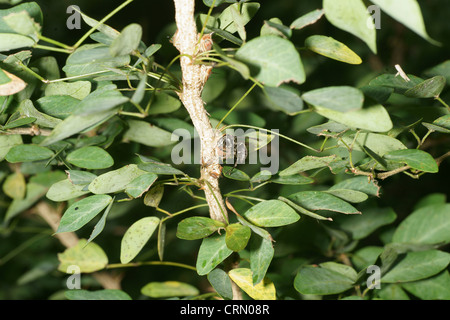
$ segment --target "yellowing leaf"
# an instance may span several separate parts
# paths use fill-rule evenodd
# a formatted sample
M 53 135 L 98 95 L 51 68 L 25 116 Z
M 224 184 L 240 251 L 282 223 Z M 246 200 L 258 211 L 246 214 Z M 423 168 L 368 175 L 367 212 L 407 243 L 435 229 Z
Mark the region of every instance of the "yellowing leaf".
M 274 285 L 272 281 L 267 278 L 255 285 L 253 285 L 252 274 L 252 270 L 245 268 L 238 268 L 232 269 L 229 273 L 229 277 L 243 290 L 252 298 L 256 300 L 276 300 L 276 290 Z
M 80 272 L 85 273 L 89 273 L 97 271 L 103 269 L 108 263 L 108 259 L 105 253 L 101 247 L 96 244 L 92 242 L 88 244 L 86 239 L 81 239 L 76 246 L 67 249 L 62 253 L 58 254 L 58 258 L 60 263 L 58 270 L 62 272 L 67 272 L 69 266 L 76 266 L 80 268 Z
M 0 85 L 0 96 L 7 96 L 15 94 L 25 89 L 26 85 L 27 85 L 23 80 L 16 76 L 10 73 L 5 70 L 0 69 L 1 72 L 5 73 L 8 78 L 12 80 L 8 82 Z

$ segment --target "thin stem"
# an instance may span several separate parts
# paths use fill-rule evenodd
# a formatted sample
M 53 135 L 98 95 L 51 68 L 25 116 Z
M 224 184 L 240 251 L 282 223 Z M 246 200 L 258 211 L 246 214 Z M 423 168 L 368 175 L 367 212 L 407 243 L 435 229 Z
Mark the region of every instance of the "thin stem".
M 438 101 L 443 105 L 450 111 L 450 106 L 444 101 L 439 97 L 436 97 L 437 102 Z
M 73 51 L 73 48 L 70 46 L 53 39 L 47 37 L 42 35 L 39 35 L 39 39 L 43 41 L 47 42 L 65 49 L 67 49 L 71 51 Z
M 65 53 L 68 54 L 72 53 L 74 51 L 67 49 L 57 48 L 49 46 L 36 44 L 35 46 L 34 44 L 34 48 L 39 49 L 52 51 Z
M 216 129 L 218 129 L 222 123 L 233 111 L 251 92 L 254 88 L 255 88 L 256 84 L 255 82 L 246 93 L 236 102 L 233 106 L 225 115 L 219 122 L 216 126 Z
M 174 262 L 164 261 L 149 261 L 145 262 L 138 262 L 123 264 L 119 263 L 113 264 L 107 264 L 106 269 L 124 268 L 129 267 L 136 267 L 150 265 L 154 265 L 173 266 L 183 268 L 195 271 L 198 270 L 194 267 L 186 264 Z
M 103 24 L 118 12 L 133 1 L 134 0 L 127 0 L 115 9 L 101 20 L 98 23 L 98 24 L 93 27 L 82 37 L 79 40 L 73 47 L 75 49 L 79 47 L 93 32 L 95 32 L 99 26 Z
M 229 125 L 222 128 L 221 131 L 223 131 L 229 128 L 236 127 L 251 128 L 266 131 L 270 133 L 278 136 L 284 139 L 294 143 L 311 150 L 316 152 L 320 152 L 320 150 L 318 150 L 300 142 L 293 139 L 289 137 L 279 133 L 267 129 L 249 125 L 237 124 L 233 125 Z

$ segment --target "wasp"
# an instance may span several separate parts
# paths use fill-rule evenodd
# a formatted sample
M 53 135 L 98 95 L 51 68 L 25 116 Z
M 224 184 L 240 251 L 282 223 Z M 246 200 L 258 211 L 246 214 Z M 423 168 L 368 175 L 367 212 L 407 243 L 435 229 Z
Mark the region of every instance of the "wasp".
M 223 163 L 234 163 L 234 168 L 239 164 L 244 164 L 248 154 L 246 145 L 243 141 L 238 141 L 238 137 L 234 135 L 228 134 L 224 134 L 218 139 L 216 147 L 217 153 Z

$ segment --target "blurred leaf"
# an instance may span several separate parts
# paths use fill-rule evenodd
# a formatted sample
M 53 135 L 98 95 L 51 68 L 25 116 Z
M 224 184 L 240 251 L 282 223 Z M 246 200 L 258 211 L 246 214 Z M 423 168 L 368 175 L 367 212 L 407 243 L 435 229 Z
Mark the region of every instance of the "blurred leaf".
M 44 196 L 47 191 L 47 187 L 43 186 L 39 184 L 31 182 L 27 184 L 25 193 L 26 195 L 24 199 L 14 199 L 9 206 L 4 217 L 4 222 L 6 223 L 19 214 L 33 206 L 40 198 Z
M 124 139 L 142 144 L 147 146 L 154 147 L 160 147 L 170 145 L 175 143 L 176 141 L 172 140 L 172 134 L 169 132 L 151 124 L 147 122 L 139 120 L 128 120 L 129 129 L 124 133 Z
M 169 164 L 159 162 L 144 156 L 140 155 L 138 155 L 140 159 L 143 162 L 138 165 L 139 169 L 141 169 L 145 171 L 157 174 L 168 175 L 180 175 L 184 174 L 183 172 L 173 167 Z
M 158 207 L 163 195 L 164 191 L 164 185 L 162 184 L 158 184 L 153 186 L 152 186 L 148 192 L 146 194 L 143 200 L 145 205 L 148 206 L 157 208 Z
M 440 272 L 447 267 L 450 262 L 450 254 L 448 253 L 437 250 L 429 250 L 427 251 L 422 251 L 408 252 L 405 257 L 393 266 L 386 274 L 382 276 L 381 281 L 383 283 L 393 283 L 414 281 L 424 279 L 434 275 Z
M 158 226 L 160 221 L 160 219 L 156 217 L 146 217 L 137 221 L 131 225 L 125 233 L 122 239 L 121 246 L 120 260 L 122 264 L 127 264 L 136 257 L 148 241 Z
M 13 199 L 21 200 L 25 197 L 26 185 L 25 177 L 23 175 L 20 171 L 11 174 L 6 178 L 2 186 L 3 192 L 9 197 Z
M 130 54 L 137 49 L 140 43 L 142 36 L 142 27 L 138 24 L 133 23 L 127 26 L 121 31 L 120 35 L 115 38 L 110 46 L 110 52 L 113 57 L 121 56 Z
M 336 155 L 330 155 L 332 156 L 320 157 L 310 156 L 306 156 L 296 162 L 280 172 L 279 173 L 280 176 L 288 176 L 296 174 L 302 172 L 323 167 L 328 166 L 330 162 L 334 161 L 336 159 Z
M 23 144 L 21 135 L 0 135 L 0 161 L 4 161 L 3 160 L 8 153 L 12 147 Z
M 68 300 L 114 300 L 118 301 L 119 300 L 132 300 L 130 296 L 122 290 L 114 289 L 108 289 L 92 291 L 84 290 L 81 289 L 77 290 L 71 290 L 65 291 L 64 295 L 65 295 Z
M 82 273 L 91 273 L 105 268 L 108 263 L 108 259 L 105 253 L 101 247 L 93 242 L 87 244 L 87 241 L 84 239 L 80 239 L 76 246 L 66 249 L 63 253 L 59 253 L 58 256 L 60 263 L 58 270 L 62 272 L 67 272 L 69 267 L 75 265 L 79 267 Z
M 276 87 L 264 86 L 264 92 L 274 108 L 281 110 L 287 114 L 292 116 L 297 114 L 303 110 L 303 101 L 300 96 L 291 90 L 281 87 Z
M 335 187 L 335 189 L 324 191 L 331 194 L 345 201 L 353 203 L 358 203 L 363 202 L 368 199 L 368 195 L 362 192 L 354 190 L 344 189 L 336 189 Z
M 311 25 L 317 22 L 324 14 L 324 10 L 322 9 L 317 9 L 315 10 L 310 12 L 298 18 L 291 23 L 290 28 L 293 29 L 299 30 L 309 25 Z
M 419 4 L 417 0 L 399 0 L 395 1 L 383 0 L 372 0 L 373 3 L 381 7 L 381 9 L 393 18 L 401 23 L 431 43 L 435 45 L 440 45 L 440 43 L 432 39 L 427 33 L 423 19 L 421 10 Z
M 244 172 L 233 167 L 228 166 L 224 166 L 222 172 L 223 176 L 229 179 L 241 181 L 249 181 L 250 179 L 250 177 Z
M 220 24 L 219 28 L 232 34 L 238 31 L 239 28 L 235 21 L 235 17 L 232 12 L 233 9 L 238 12 L 241 18 L 240 23 L 241 26 L 245 26 L 249 22 L 259 9 L 260 5 L 259 3 L 254 2 L 252 3 L 245 3 L 233 4 L 224 9 L 218 18 Z
M 154 298 L 163 298 L 178 297 L 195 296 L 199 294 L 199 290 L 195 287 L 189 284 L 176 281 L 168 281 L 164 282 L 151 282 L 144 286 L 141 290 L 141 294 Z
M 369 195 L 379 197 L 380 187 L 374 181 L 370 181 L 365 177 L 362 176 L 346 179 L 332 186 L 329 190 L 344 189 L 349 189 L 363 192 Z
M 305 47 L 310 50 L 316 53 L 329 58 L 346 63 L 350 64 L 357 65 L 362 63 L 362 59 L 353 51 L 344 44 L 330 37 L 318 35 L 314 35 L 309 37 L 305 41 Z
M 316 267 L 312 266 L 308 266 L 302 267 L 295 277 L 294 286 L 297 291 L 303 294 L 326 295 L 337 294 L 348 290 L 352 288 L 354 283 L 354 279 L 348 277 L 348 275 L 332 269 L 324 267 L 321 265 Z
M 437 203 L 421 207 L 410 214 L 406 219 L 402 221 L 394 233 L 392 241 L 396 243 L 409 243 L 438 244 L 450 242 L 450 204 L 441 204 Z
M 362 108 L 364 100 L 364 95 L 359 89 L 347 86 L 341 86 L 337 87 L 329 87 L 318 89 L 304 93 L 301 98 L 308 103 L 316 107 L 321 107 L 332 110 L 342 112 L 356 111 Z
M 402 283 L 402 287 L 406 290 L 411 293 L 415 296 L 423 300 L 450 300 L 450 277 L 449 272 L 446 270 L 436 275 L 429 278 L 412 282 Z

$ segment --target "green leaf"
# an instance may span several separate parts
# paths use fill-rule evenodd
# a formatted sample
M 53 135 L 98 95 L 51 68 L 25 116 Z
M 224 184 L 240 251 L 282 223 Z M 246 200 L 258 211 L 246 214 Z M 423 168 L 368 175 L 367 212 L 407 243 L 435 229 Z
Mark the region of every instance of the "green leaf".
M 69 290 L 64 292 L 65 297 L 69 300 L 97 300 L 95 301 L 102 300 L 132 300 L 130 296 L 125 292 L 121 290 L 115 289 L 107 289 L 91 291 L 79 289 L 77 290 Z
M 32 47 L 36 44 L 35 40 L 29 37 L 22 35 L 18 34 L 4 33 L 0 33 L 0 52 L 4 51 L 8 51 L 21 48 L 28 47 Z
M 21 102 L 18 109 L 20 115 L 24 117 L 35 118 L 34 124 L 35 124 L 41 127 L 53 128 L 58 125 L 61 121 L 61 119 L 55 118 L 43 113 L 39 112 L 34 106 L 31 100 L 27 99 Z
M 168 164 L 156 161 L 147 157 L 140 155 L 138 155 L 140 159 L 143 162 L 138 165 L 139 169 L 141 169 L 145 171 L 157 174 L 166 175 L 183 175 L 184 173 Z
M 203 239 L 198 253 L 196 265 L 197 273 L 200 275 L 205 275 L 212 271 L 214 268 L 222 262 L 229 256 L 234 252 L 227 247 L 225 240 L 226 234 L 221 235 L 215 234 L 211 236 Z
M 142 144 L 147 146 L 154 147 L 160 147 L 169 145 L 174 144 L 177 140 L 172 140 L 172 134 L 169 132 L 151 124 L 147 122 L 139 120 L 128 120 L 129 129 L 124 133 L 124 139 Z
M 125 103 L 129 100 L 128 98 L 123 96 L 117 89 L 116 85 L 106 85 L 99 88 L 91 93 L 85 98 L 80 102 L 75 111 L 74 114 L 79 115 L 86 115 L 100 112 L 110 110 L 121 105 Z
M 324 10 L 322 9 L 317 9 L 315 10 L 310 12 L 298 18 L 291 23 L 290 28 L 298 30 L 302 29 L 307 26 L 311 25 L 317 22 L 324 14 Z
M 450 204 L 438 204 L 440 203 L 424 206 L 414 211 L 400 223 L 393 236 L 392 241 L 396 243 L 410 243 L 433 244 L 450 243 Z
M 24 10 L 25 11 L 15 12 L 11 13 L 3 17 L 3 21 L 16 33 L 31 37 L 37 42 L 40 32 L 41 28 L 39 24 L 35 23 L 35 22 L 28 12 Z
M 73 82 L 59 82 L 49 83 L 45 88 L 45 96 L 69 96 L 78 100 L 82 100 L 88 96 L 91 91 L 91 82 L 87 81 L 77 81 Z
M 323 6 L 327 20 L 336 27 L 352 34 L 364 41 L 369 47 L 373 53 L 377 53 L 376 36 L 376 31 L 375 26 L 367 9 L 367 8 L 362 0 L 323 0 Z
M 270 181 L 277 184 L 288 185 L 301 185 L 310 184 L 314 183 L 314 179 L 302 175 L 296 174 L 294 175 L 286 175 L 280 176 L 277 178 Z
M 264 21 L 264 25 L 262 27 L 260 32 L 261 36 L 273 35 L 278 36 L 289 39 L 292 35 L 292 31 L 289 27 L 285 26 L 279 18 L 271 18 L 271 19 Z
M 62 217 L 58 228 L 56 233 L 68 232 L 72 232 L 77 230 L 84 226 L 90 221 L 99 213 L 109 205 L 112 200 L 112 197 L 108 195 L 93 195 L 78 201 L 72 204 L 65 212 Z
M 397 217 L 394 211 L 390 208 L 369 208 L 371 209 L 366 209 L 362 215 L 358 215 L 346 217 L 340 216 L 334 217 L 334 222 L 342 229 L 350 234 L 353 239 L 357 240 L 365 238 L 382 226 L 390 224 L 395 221 L 396 217 Z
M 362 192 L 354 190 L 342 189 L 338 189 L 334 188 L 336 189 L 324 191 L 331 194 L 345 201 L 353 203 L 359 203 L 363 202 L 368 199 L 368 195 Z
M 31 144 L 25 145 L 18 145 L 11 148 L 5 158 L 9 163 L 28 162 L 37 161 L 50 159 L 54 154 L 54 152 L 47 148 Z
M 148 114 L 150 115 L 170 113 L 175 111 L 179 109 L 181 107 L 181 103 L 180 100 L 168 94 L 164 93 L 156 93 L 150 106 L 150 108 Z
M 362 63 L 362 59 L 353 51 L 344 44 L 338 41 L 331 37 L 324 36 L 318 35 L 308 37 L 305 41 L 305 47 L 310 50 L 316 53 L 329 58 L 346 63 L 350 64 L 357 65 Z
M 132 182 L 128 184 L 125 190 L 125 191 L 130 197 L 134 198 L 138 198 L 142 196 L 145 192 L 149 190 L 153 183 L 157 180 L 158 176 L 156 174 L 152 173 L 148 173 L 146 174 L 140 175 L 139 177 L 135 178 Z
M 125 233 L 122 239 L 121 245 L 120 260 L 122 264 L 128 263 L 136 257 L 148 241 L 158 226 L 160 221 L 160 219 L 156 217 L 146 217 L 137 221 L 131 225 Z
M 263 281 L 274 255 L 274 249 L 271 241 L 261 237 L 254 235 L 250 239 L 249 247 L 250 255 L 250 266 L 252 273 L 252 278 L 253 284 L 257 284 Z
M 136 164 L 130 164 L 116 170 L 110 171 L 99 176 L 93 180 L 89 186 L 89 191 L 95 194 L 99 194 L 114 193 L 119 192 L 125 190 L 130 183 L 135 179 L 142 175 L 148 173 L 138 168 Z
M 66 179 L 61 181 L 57 182 L 50 187 L 46 195 L 47 198 L 53 201 L 58 202 L 66 201 L 72 199 L 76 198 L 89 193 L 86 187 L 88 183 L 82 184 L 77 185 L 72 183 L 69 179 Z
M 362 109 L 345 112 L 341 112 L 319 106 L 315 106 L 314 108 L 317 113 L 329 119 L 340 123 L 352 128 L 357 128 L 374 132 L 386 132 L 392 129 L 393 125 L 389 115 L 385 108 L 381 105 L 375 104 L 362 108 Z
M 69 95 L 52 95 L 50 96 L 46 96 L 39 99 L 36 102 L 37 107 L 45 113 L 51 116 L 61 119 L 65 119 L 71 115 L 74 114 L 80 102 L 81 101 Z
M 388 153 L 392 151 L 408 149 L 401 141 L 388 135 L 372 133 L 358 133 L 357 137 L 354 133 L 350 132 L 350 133 L 342 135 L 342 142 L 338 143 L 343 146 L 346 144 L 348 146 L 352 145 L 352 150 L 365 151 L 366 148 L 368 148 L 379 156 L 381 157 Z
M 410 80 L 411 81 L 407 81 L 400 76 L 392 74 L 384 74 L 377 77 L 369 82 L 369 86 L 374 87 L 379 86 L 394 89 L 394 92 L 398 93 L 403 94 L 410 89 L 423 82 L 424 80 L 418 77 L 409 74 L 407 75 Z
M 280 87 L 275 87 L 265 86 L 263 90 L 271 104 L 270 105 L 276 109 L 280 110 L 291 116 L 298 114 L 299 112 L 303 110 L 303 101 L 298 94 L 286 88 Z
M 402 286 L 403 288 L 415 296 L 423 300 L 450 300 L 450 275 L 447 270 L 438 274 L 429 278 L 412 282 L 403 283 Z
M 348 203 L 332 195 L 325 192 L 315 191 L 303 191 L 291 195 L 287 198 L 300 206 L 312 211 L 319 210 L 324 210 L 343 213 L 346 214 L 362 214 L 358 210 Z
M 213 2 L 215 7 L 216 7 L 223 3 L 226 0 L 203 0 L 203 2 L 206 6 L 211 7 L 213 4 Z
M 26 183 L 25 178 L 21 172 L 17 172 L 10 174 L 5 180 L 2 186 L 3 191 L 8 197 L 19 200 L 24 199 L 26 190 Z
M 164 185 L 162 184 L 158 184 L 154 186 L 153 186 L 146 194 L 143 201 L 146 206 L 154 207 L 157 208 L 163 196 L 164 192 Z
M 371 181 L 368 180 L 367 177 L 359 176 L 361 177 L 356 177 L 344 180 L 332 186 L 329 190 L 349 189 L 363 192 L 369 195 L 379 197 L 380 187 L 373 180 Z
M 255 205 L 246 211 L 243 215 L 247 220 L 257 226 L 264 227 L 277 227 L 286 225 L 294 223 L 298 221 L 300 217 L 292 208 L 283 202 L 278 200 L 268 200 L 259 203 Z
M 226 272 L 221 269 L 217 268 L 213 270 L 207 275 L 207 277 L 209 282 L 214 289 L 219 295 L 225 299 L 232 300 L 233 298 L 232 286 L 231 281 L 229 277 Z
M 196 296 L 200 293 L 198 289 L 190 284 L 176 281 L 167 281 L 165 282 L 151 282 L 144 286 L 141 290 L 141 294 L 154 298 L 162 298 L 179 297 Z
M 440 75 L 445 77 L 448 83 L 450 83 L 450 60 L 447 60 L 425 71 L 425 75 L 433 77 L 433 76 Z
M 375 4 L 381 7 L 381 9 L 393 18 L 401 23 L 416 33 L 423 38 L 435 45 L 440 45 L 440 43 L 432 39 L 427 33 L 419 4 L 416 0 L 399 0 L 395 1 L 383 0 L 370 0 Z
M 301 268 L 294 280 L 294 286 L 297 291 L 303 294 L 326 295 L 336 294 L 347 291 L 353 287 L 354 279 L 349 278 L 348 275 L 320 265 L 316 267 L 312 266 L 306 266 Z
M 36 121 L 36 118 L 32 117 L 21 117 L 17 119 L 11 120 L 11 119 L 15 117 L 11 117 L 8 121 L 2 128 L 4 130 L 15 128 L 27 125 L 28 124 L 30 124 Z
M 110 167 L 114 164 L 114 160 L 109 154 L 108 152 L 101 148 L 96 146 L 87 146 L 76 150 L 70 153 L 66 158 L 68 162 L 78 167 L 88 169 L 102 169 Z
M 125 27 L 122 31 L 118 37 L 116 37 L 110 46 L 110 52 L 113 57 L 121 56 L 130 54 L 137 49 L 140 43 L 142 36 L 142 27 L 138 24 L 134 23 Z
M 257 80 L 268 86 L 278 86 L 283 83 L 292 81 L 301 85 L 305 80 L 305 75 L 301 59 L 299 54 L 292 43 L 285 39 L 280 38 L 276 36 L 263 36 L 251 40 L 244 44 L 236 53 L 236 58 L 250 66 L 253 71 L 252 73 Z
M 67 177 L 70 182 L 75 185 L 87 185 L 91 183 L 91 182 L 98 176 L 94 174 L 87 171 L 75 170 L 67 170 L 66 173 L 67 173 Z
M 426 251 L 420 251 L 408 252 L 405 257 L 393 266 L 386 274 L 382 276 L 381 281 L 383 283 L 393 283 L 413 281 L 424 279 L 434 275 L 440 272 L 447 267 L 450 262 L 450 254 L 439 250 L 430 250 Z
M 130 55 L 124 55 L 113 57 L 111 54 L 108 46 L 101 44 L 88 44 L 80 47 L 73 53 L 69 56 L 63 69 L 67 77 L 83 75 L 92 75 L 95 73 L 110 71 L 110 68 L 115 68 L 124 66 L 130 63 Z
M 432 156 L 428 153 L 424 151 L 416 149 L 407 149 L 401 150 L 392 151 L 384 155 L 384 159 L 390 160 L 396 162 L 404 163 L 414 169 L 419 170 L 425 172 L 435 173 L 439 171 L 438 165 Z
M 21 135 L 0 135 L 0 161 L 4 161 L 3 160 L 10 150 L 12 148 L 15 146 L 20 145 L 23 143 Z
M 96 224 L 87 242 L 89 243 L 93 241 L 103 230 L 106 223 L 106 219 L 114 203 L 114 199 L 112 199 L 102 216 Z
M 16 13 L 20 12 L 25 11 L 29 14 L 29 16 L 33 18 L 35 22 L 42 25 L 43 19 L 42 12 L 39 5 L 35 2 L 28 2 L 26 3 L 20 4 L 8 9 L 4 9 L 0 10 L 0 32 L 4 32 L 13 33 L 14 31 L 7 25 L 3 19 L 6 16 L 12 13 Z M 11 1 L 13 5 L 21 1 Z
M 93 242 L 87 244 L 87 241 L 84 239 L 80 239 L 76 246 L 66 249 L 63 253 L 59 253 L 58 256 L 60 263 L 58 270 L 62 272 L 67 272 L 69 267 L 75 265 L 80 268 L 81 273 L 90 273 L 98 271 L 104 269 L 108 263 L 108 259 L 105 253 L 102 248 Z
M 416 98 L 438 98 L 444 88 L 446 84 L 446 79 L 442 76 L 435 76 L 435 77 L 428 79 L 408 90 L 404 93 L 407 97 Z
M 222 172 L 223 176 L 229 179 L 240 181 L 249 181 L 250 179 L 250 177 L 244 172 L 233 167 L 228 166 L 224 166 Z
M 226 225 L 222 222 L 205 217 L 190 217 L 183 220 L 178 224 L 176 236 L 181 239 L 188 240 L 193 240 L 205 238 L 217 231 L 220 228 L 225 228 Z
M 310 170 L 315 169 L 321 168 L 327 166 L 336 159 L 336 155 L 332 155 L 330 156 L 322 157 L 308 156 L 304 157 L 280 172 L 279 173 L 280 176 L 288 176 L 296 174 Z
M 262 281 L 255 285 L 253 283 L 252 271 L 247 268 L 236 268 L 229 271 L 229 277 L 244 291 L 252 298 L 256 300 L 276 300 L 276 291 L 275 287 L 273 283 L 270 279 L 266 278 Z
M 245 226 L 239 223 L 234 223 L 226 226 L 225 228 L 226 232 L 226 236 L 225 240 L 228 248 L 236 252 L 242 251 L 246 247 L 251 235 L 251 229 L 247 226 Z
M 47 146 L 90 128 L 93 128 L 101 124 L 107 120 L 115 114 L 117 110 L 108 110 L 102 112 L 89 114 L 85 115 L 71 115 L 68 117 L 54 128 L 49 136 L 44 139 L 45 140 L 41 142 L 41 146 Z
M 318 89 L 304 93 L 301 98 L 308 103 L 316 107 L 320 107 L 337 111 L 342 112 L 346 112 L 358 110 L 363 107 L 364 97 L 363 93 L 359 89 L 347 86 L 339 86 L 335 87 L 329 87 Z

